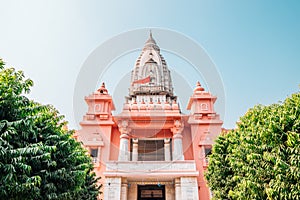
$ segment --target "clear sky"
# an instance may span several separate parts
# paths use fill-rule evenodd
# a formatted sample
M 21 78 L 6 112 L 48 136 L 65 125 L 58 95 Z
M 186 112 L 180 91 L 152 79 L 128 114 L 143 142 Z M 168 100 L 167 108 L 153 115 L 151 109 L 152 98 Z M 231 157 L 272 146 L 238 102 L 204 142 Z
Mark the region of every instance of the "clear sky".
M 70 123 L 70 128 L 76 128 L 76 123 L 73 116 L 73 95 L 76 79 L 82 65 L 91 52 L 109 38 L 126 31 L 134 29 L 152 27 L 167 28 L 184 34 L 198 42 L 207 52 L 216 65 L 223 80 L 226 97 L 226 113 L 223 117 L 225 128 L 234 128 L 236 120 L 257 103 L 264 104 L 275 103 L 286 98 L 290 94 L 299 91 L 300 76 L 300 1 L 258 0 L 254 1 L 230 0 L 184 1 L 180 2 L 152 0 L 148 1 L 121 1 L 71 0 L 67 1 L 55 0 L 46 0 L 8 1 L 0 0 L 0 57 L 9 65 L 25 71 L 26 76 L 34 80 L 35 85 L 32 90 L 30 97 L 40 102 L 54 105 L 66 118 Z M 176 64 L 165 55 L 168 63 Z M 85 94 L 93 92 L 94 88 L 89 88 Z M 135 59 L 133 59 L 129 70 L 133 67 Z M 130 58 L 136 57 L 130 54 Z M 123 105 L 115 105 L 119 108 Z

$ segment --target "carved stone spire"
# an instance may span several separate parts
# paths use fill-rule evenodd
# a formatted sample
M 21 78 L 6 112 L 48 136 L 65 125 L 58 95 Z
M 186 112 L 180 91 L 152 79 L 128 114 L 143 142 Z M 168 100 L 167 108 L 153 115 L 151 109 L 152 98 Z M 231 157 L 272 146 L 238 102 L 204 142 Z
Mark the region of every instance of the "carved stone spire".
M 173 90 L 170 72 L 168 68 L 165 60 L 160 53 L 160 49 L 157 44 L 153 37 L 150 31 L 149 37 L 145 43 L 141 53 L 136 62 L 133 70 L 132 71 L 130 92 L 130 96 L 140 95 L 139 94 L 147 95 L 161 94 L 173 97 Z

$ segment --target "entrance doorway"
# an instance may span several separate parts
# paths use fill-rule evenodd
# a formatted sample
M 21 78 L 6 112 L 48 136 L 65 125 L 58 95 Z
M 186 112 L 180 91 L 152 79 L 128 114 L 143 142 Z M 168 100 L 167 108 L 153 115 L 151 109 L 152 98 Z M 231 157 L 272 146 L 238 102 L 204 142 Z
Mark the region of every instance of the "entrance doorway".
M 138 200 L 165 200 L 165 185 L 138 185 Z

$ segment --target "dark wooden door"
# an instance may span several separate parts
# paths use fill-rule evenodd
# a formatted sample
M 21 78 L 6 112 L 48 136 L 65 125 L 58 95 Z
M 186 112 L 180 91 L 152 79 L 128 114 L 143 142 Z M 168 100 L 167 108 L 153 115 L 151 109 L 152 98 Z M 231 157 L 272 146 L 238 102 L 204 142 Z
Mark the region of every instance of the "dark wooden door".
M 138 185 L 138 200 L 165 200 L 165 186 L 163 185 Z

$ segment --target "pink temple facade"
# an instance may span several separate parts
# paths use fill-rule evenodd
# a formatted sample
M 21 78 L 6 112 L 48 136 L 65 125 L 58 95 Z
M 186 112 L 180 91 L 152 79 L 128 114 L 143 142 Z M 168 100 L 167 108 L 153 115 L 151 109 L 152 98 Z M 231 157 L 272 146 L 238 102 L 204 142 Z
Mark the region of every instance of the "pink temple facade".
M 85 100 L 88 105 L 88 110 L 80 124 L 82 128 L 76 132 L 75 136 L 87 149 L 92 157 L 97 176 L 101 176 L 102 190 L 102 200 L 142 200 L 146 199 L 167 200 L 203 200 L 210 199 L 211 195 L 203 176 L 208 164 L 207 158 L 216 137 L 220 134 L 222 123 L 214 109 L 214 104 L 217 98 L 208 92 L 198 83 L 186 106 L 190 113 L 186 114 L 182 113 L 173 92 L 172 82 L 170 72 L 157 44 L 151 33 L 141 53 L 136 62 L 131 74 L 131 84 L 121 114 L 111 115 L 115 107 L 113 100 L 104 84 L 95 92 L 86 97 Z

